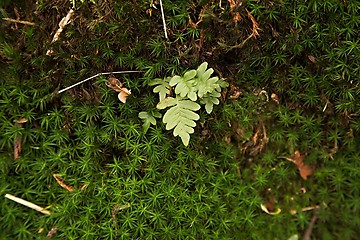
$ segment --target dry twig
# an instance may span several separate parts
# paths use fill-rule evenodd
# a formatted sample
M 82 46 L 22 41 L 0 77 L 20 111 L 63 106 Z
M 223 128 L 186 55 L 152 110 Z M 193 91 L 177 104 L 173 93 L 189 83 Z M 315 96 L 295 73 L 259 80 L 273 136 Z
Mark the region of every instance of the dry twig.
M 111 72 L 99 73 L 93 76 L 79 82 L 63 89 L 58 91 L 58 95 L 59 94 L 68 90 L 72 88 L 88 81 L 99 76 L 104 75 L 116 74 L 129 73 L 144 72 L 142 71 L 119 71 L 115 72 Z
M 315 223 L 317 219 L 317 217 L 318 211 L 315 211 L 315 212 L 308 227 L 305 232 L 302 239 L 305 240 L 311 240 L 311 236 Z
M 70 9 L 66 16 L 59 22 L 59 27 L 52 40 L 52 43 L 58 40 L 60 37 L 61 32 L 63 31 L 66 25 L 70 23 L 71 19 L 73 16 L 75 11 L 72 9 Z M 46 55 L 50 56 L 53 52 L 52 49 L 49 49 L 46 54 Z
M 15 160 L 18 159 L 21 153 L 22 144 L 21 137 L 21 136 L 17 136 L 14 141 L 14 158 Z M 16 126 L 22 127 L 22 124 L 27 122 L 27 119 L 23 118 L 19 119 L 14 121 Z
M 26 21 L 18 20 L 10 18 L 2 18 L 3 20 L 12 22 L 21 24 L 34 26 L 36 24 L 28 21 Z
M 166 24 L 165 19 L 163 7 L 162 2 L 162 0 L 160 0 L 160 5 L 162 17 L 164 31 L 165 37 L 167 40 L 168 38 Z

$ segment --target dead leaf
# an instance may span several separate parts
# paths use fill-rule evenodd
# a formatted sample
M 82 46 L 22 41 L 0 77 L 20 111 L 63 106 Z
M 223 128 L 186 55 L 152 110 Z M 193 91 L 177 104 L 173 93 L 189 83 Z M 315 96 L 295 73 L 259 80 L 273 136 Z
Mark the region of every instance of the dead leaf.
M 278 96 L 276 95 L 278 94 L 272 93 L 271 95 L 271 99 L 277 103 L 278 104 L 280 104 L 280 101 Z
M 64 183 L 63 184 L 63 179 L 56 174 L 53 174 L 53 176 L 56 180 L 59 185 L 64 188 L 70 192 L 71 192 L 75 191 L 73 189 L 73 187 L 69 186 Z
M 131 93 L 131 91 L 126 88 L 121 88 L 122 91 L 118 94 L 118 98 L 122 103 L 126 103 L 126 99 Z
M 265 127 L 261 120 L 259 123 L 258 127 L 251 140 L 242 145 L 241 151 L 245 152 L 249 152 L 250 157 L 251 156 L 255 156 L 264 150 L 267 143 L 268 143 L 268 139 Z
M 260 127 L 259 125 L 254 135 L 253 136 L 253 141 L 254 145 L 256 145 L 258 136 L 260 132 Z
M 105 83 L 106 85 L 107 86 L 118 92 L 121 92 L 121 89 L 123 85 L 119 79 L 113 77 L 109 77 L 108 81 Z
M 228 0 L 228 1 L 230 5 L 230 11 L 232 12 L 237 11 L 237 10 L 242 4 L 243 0 Z
M 307 55 L 308 59 L 313 63 L 317 63 L 317 62 L 314 56 L 310 55 Z
M 293 162 L 297 167 L 300 173 L 300 175 L 305 181 L 309 175 L 310 176 L 313 172 L 313 168 L 311 166 L 307 165 L 303 162 L 304 158 L 304 156 L 301 156 L 300 151 L 296 150 L 294 154 L 294 155 L 289 158 L 285 158 L 289 161 Z
M 22 141 L 21 136 L 17 136 L 14 141 L 14 158 L 15 160 L 18 159 L 21 153 Z M 22 127 L 22 124 L 27 122 L 27 119 L 25 118 L 19 118 L 21 119 L 14 120 L 16 126 Z
M 246 8 L 246 11 L 250 20 L 251 20 L 253 26 L 252 33 L 249 37 L 252 37 L 257 38 L 255 37 L 260 36 L 259 32 L 257 31 L 260 30 L 259 25 L 251 13 L 252 12 L 249 12 Z
M 58 40 L 61 33 L 67 24 L 68 25 L 70 23 L 71 19 L 73 16 L 75 12 L 73 9 L 70 9 L 66 16 L 62 18 L 62 19 L 59 23 L 59 28 L 55 34 L 53 38 L 52 42 L 54 42 Z
M 14 145 L 14 158 L 16 161 L 19 157 L 21 153 L 21 137 L 16 137 Z
M 126 98 L 131 94 L 131 90 L 127 89 L 128 88 L 123 88 L 123 85 L 120 80 L 117 79 L 113 77 L 111 77 L 107 80 L 109 81 L 105 83 L 106 85 L 107 86 L 111 88 L 117 92 L 119 92 L 118 97 L 118 98 L 122 103 L 126 103 Z
M 57 227 L 55 227 L 51 228 L 51 229 L 47 234 L 46 238 L 49 239 L 50 239 L 54 236 L 52 235 L 55 235 L 57 231 Z
M 269 211 L 267 207 L 264 205 L 262 204 L 260 205 L 262 210 L 268 214 L 271 215 L 277 215 L 281 213 L 281 209 L 279 208 L 274 212 Z
M 242 4 L 242 0 L 228 0 L 228 1 L 230 5 L 230 11 L 233 17 L 233 20 L 235 24 L 236 26 L 238 22 L 242 19 L 240 13 L 239 15 L 238 9 Z

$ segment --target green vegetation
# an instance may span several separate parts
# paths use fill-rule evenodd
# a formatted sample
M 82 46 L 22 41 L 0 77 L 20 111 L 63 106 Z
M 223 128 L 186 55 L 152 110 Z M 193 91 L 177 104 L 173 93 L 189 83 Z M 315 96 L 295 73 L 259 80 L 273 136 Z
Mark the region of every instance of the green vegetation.
M 301 238 L 316 213 L 317 219 L 311 235 L 312 239 L 357 239 L 360 233 L 360 117 L 360 88 L 359 1 L 310 0 L 306 1 L 220 1 L 162 0 L 169 39 L 165 40 L 159 1 L 68 1 L 4 1 L 0 3 L 0 18 L 28 21 L 24 23 L 1 20 L 0 27 L 0 239 L 46 239 L 46 235 L 53 227 L 57 228 L 51 239 L 288 239 L 296 233 Z M 175 94 L 189 97 L 194 112 L 196 102 L 208 92 L 184 91 L 174 76 L 198 67 L 205 61 L 229 86 L 217 92 L 218 105 L 195 111 L 199 119 L 187 147 L 168 130 L 172 128 L 154 118 L 158 116 L 157 103 L 166 98 L 171 88 L 153 81 L 165 77 Z M 107 80 L 103 75 L 58 95 L 59 90 L 99 73 L 121 70 L 140 70 L 144 72 L 115 75 L 132 93 L 124 104 L 119 101 L 116 93 L 106 85 Z M 49 217 L 5 198 L 4 194 L 11 194 L 49 209 Z M 70 23 L 65 26 L 57 41 L 51 42 L 62 18 L 66 16 L 73 4 L 77 7 Z M 302 163 L 315 169 L 305 181 L 299 173 L 304 169 Z M 260 207 L 265 204 L 270 213 L 282 209 L 278 215 L 267 214 Z M 65 184 L 74 191 L 61 187 L 54 174 Z M 312 206 L 320 206 L 317 210 L 302 211 Z M 24 117 L 25 123 L 14 122 Z M 295 150 L 301 154 L 296 159 Z
M 225 81 L 221 80 L 217 77 L 210 78 L 211 74 L 215 71 L 211 68 L 207 70 L 207 62 L 203 62 L 196 70 L 190 70 L 184 73 L 183 77 L 176 75 L 173 77 L 167 77 L 163 79 L 155 79 L 149 83 L 150 86 L 157 85 L 152 91 L 159 94 L 160 101 L 157 105 L 157 109 L 163 109 L 171 107 L 163 116 L 163 121 L 166 125 L 167 130 L 174 128 L 173 132 L 174 136 L 180 136 L 184 145 L 188 146 L 190 139 L 190 134 L 194 133 L 193 127 L 197 126 L 195 121 L 200 120 L 200 116 L 194 111 L 198 111 L 201 107 L 196 101 L 199 96 L 200 103 L 205 104 L 206 113 L 210 114 L 213 109 L 213 105 L 217 105 L 221 102 L 217 99 L 221 96 L 221 88 L 227 87 L 228 85 Z M 143 126 L 146 132 L 150 124 L 156 125 L 156 121 L 154 117 L 146 112 L 142 112 L 138 114 L 140 118 L 145 119 Z M 174 98 L 166 95 L 171 95 L 170 88 L 176 86 L 174 91 L 176 96 Z

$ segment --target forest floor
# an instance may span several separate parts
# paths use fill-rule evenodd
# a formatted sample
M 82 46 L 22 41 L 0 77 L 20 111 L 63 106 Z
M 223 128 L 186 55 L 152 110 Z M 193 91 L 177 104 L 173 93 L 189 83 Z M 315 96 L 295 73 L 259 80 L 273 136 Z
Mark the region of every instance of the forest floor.
M 360 100 L 360 50 L 358 29 L 360 24 L 360 1 L 305 1 L 205 0 L 162 0 L 119 1 L 111 0 L 56 0 L 22 1 L 0 0 L 0 239 L 277 239 L 357 239 L 360 233 Z M 39 206 L 38 212 L 13 200 L 15 196 Z

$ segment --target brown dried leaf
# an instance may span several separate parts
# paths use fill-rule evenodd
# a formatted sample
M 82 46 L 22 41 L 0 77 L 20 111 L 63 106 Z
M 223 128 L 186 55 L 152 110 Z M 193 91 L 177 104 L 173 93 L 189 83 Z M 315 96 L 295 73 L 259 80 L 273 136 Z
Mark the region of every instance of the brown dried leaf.
M 119 100 L 123 103 L 126 103 L 126 98 L 131 94 L 131 90 L 127 89 L 128 88 L 123 88 L 123 85 L 120 80 L 117 79 L 113 77 L 111 77 L 107 80 L 109 81 L 105 83 L 106 85 L 107 86 L 111 88 L 117 92 L 119 92 L 118 96 Z
M 230 89 L 230 99 L 236 99 L 240 97 L 241 93 L 241 91 L 239 87 L 233 84 L 231 84 Z
M 297 167 L 299 171 L 301 177 L 305 180 L 306 180 L 308 176 L 312 175 L 313 171 L 313 169 L 311 166 L 307 165 L 303 162 L 304 158 L 305 157 L 300 154 L 300 151 L 296 150 L 294 154 L 294 155 L 289 158 L 285 158 L 288 160 L 294 163 Z
M 105 85 L 111 88 L 117 92 L 121 92 L 121 89 L 123 85 L 119 79 L 113 77 L 109 77 L 108 81 L 104 84 L 107 84 Z
M 73 189 L 73 187 L 69 186 L 64 183 L 63 184 L 63 179 L 56 174 L 53 174 L 53 176 L 56 180 L 59 185 L 64 188 L 70 192 L 71 192 L 75 191 Z
M 21 123 L 22 124 L 27 122 L 27 119 L 25 118 L 21 118 L 13 121 L 16 122 L 14 123 L 20 124 L 21 127 Z
M 50 239 L 54 236 L 52 235 L 55 235 L 57 231 L 57 227 L 55 227 L 51 228 L 51 229 L 47 234 L 46 238 L 49 239 Z
M 228 1 L 230 5 L 230 11 L 232 12 L 238 10 L 236 9 L 242 5 L 242 0 L 228 0 Z
M 247 14 L 253 25 L 252 34 L 248 37 L 252 37 L 256 38 L 257 36 L 261 36 L 260 35 L 258 31 L 259 29 L 260 31 L 259 25 L 251 13 L 252 12 L 250 12 L 246 9 Z
M 278 104 L 280 104 L 280 101 L 278 96 L 276 95 L 278 94 L 272 93 L 271 95 L 271 99 L 277 103 Z
M 53 42 L 57 41 L 59 38 L 61 33 L 67 24 L 69 24 L 75 12 L 73 9 L 70 9 L 66 16 L 62 18 L 62 19 L 59 23 L 59 28 L 55 34 L 52 41 Z
M 252 140 L 253 139 L 254 146 L 255 145 L 256 145 L 259 133 L 260 133 L 260 127 L 259 125 L 254 135 L 253 136 Z
M 307 55 L 308 59 L 313 63 L 317 63 L 317 62 L 314 56 L 310 55 Z
M 14 145 L 14 158 L 15 160 L 18 159 L 21 153 L 21 137 L 17 137 L 15 140 Z

